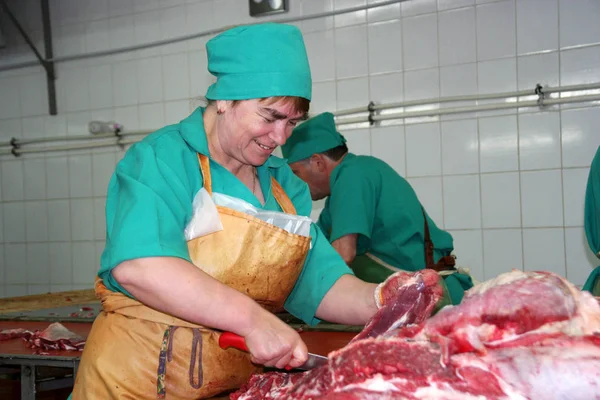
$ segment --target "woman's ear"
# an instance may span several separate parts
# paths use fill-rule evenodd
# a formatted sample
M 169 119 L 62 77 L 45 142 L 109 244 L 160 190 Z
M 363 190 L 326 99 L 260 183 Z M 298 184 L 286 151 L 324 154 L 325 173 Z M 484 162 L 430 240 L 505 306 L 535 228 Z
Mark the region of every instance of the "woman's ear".
M 217 114 L 222 114 L 228 110 L 231 106 L 231 102 L 227 100 L 216 100 L 215 103 L 217 111 Z

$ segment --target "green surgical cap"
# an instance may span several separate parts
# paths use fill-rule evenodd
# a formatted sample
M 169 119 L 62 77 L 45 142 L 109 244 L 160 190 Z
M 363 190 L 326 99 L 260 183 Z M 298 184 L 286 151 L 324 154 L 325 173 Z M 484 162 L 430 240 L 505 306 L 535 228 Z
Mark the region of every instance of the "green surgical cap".
M 206 47 L 209 72 L 218 79 L 207 89 L 206 98 L 212 100 L 242 100 L 281 96 L 301 97 L 311 100 L 312 83 L 309 63 L 302 35 L 299 29 L 291 25 L 272 23 L 235 27 L 222 33 L 207 42 Z
M 336 129 L 333 113 L 326 112 L 318 115 L 312 118 L 295 128 L 291 136 L 282 147 L 282 151 L 283 157 L 287 159 L 290 164 L 310 157 L 314 154 L 318 154 L 342 145 L 347 141 Z

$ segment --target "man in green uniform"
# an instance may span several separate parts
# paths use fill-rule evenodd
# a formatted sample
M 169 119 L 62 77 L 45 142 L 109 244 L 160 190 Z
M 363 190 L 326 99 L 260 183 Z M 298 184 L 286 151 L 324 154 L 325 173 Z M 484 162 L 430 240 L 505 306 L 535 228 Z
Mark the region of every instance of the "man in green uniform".
M 585 202 L 585 222 L 584 220 L 586 234 L 589 246 L 596 256 L 600 258 L 600 146 L 592 162 L 587 184 Z M 600 296 L 600 266 L 593 270 L 582 289 L 589 291 L 596 296 Z
M 313 201 L 326 198 L 325 207 L 318 220 L 318 225 L 338 252 L 359 278 L 369 282 L 380 282 L 394 272 L 400 270 L 413 271 L 429 268 L 437 269 L 444 277 L 453 304 L 458 304 L 462 299 L 464 291 L 473 286 L 469 275 L 460 274 L 454 269 L 453 240 L 449 233 L 437 227 L 425 211 L 410 184 L 382 160 L 369 156 L 358 156 L 348 152 L 345 139 L 336 129 L 333 114 L 323 113 L 298 126 L 291 137 L 282 148 L 282 152 L 296 175 L 308 183 Z

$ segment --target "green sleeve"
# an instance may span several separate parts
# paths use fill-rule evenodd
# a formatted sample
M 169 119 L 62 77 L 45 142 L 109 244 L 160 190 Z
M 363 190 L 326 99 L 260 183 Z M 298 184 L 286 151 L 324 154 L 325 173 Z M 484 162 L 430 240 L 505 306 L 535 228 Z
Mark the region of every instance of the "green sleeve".
M 102 255 L 99 275 L 110 289 L 128 293 L 112 276 L 111 270 L 124 261 L 144 257 L 177 257 L 190 261 L 187 245 L 184 235 L 185 225 L 191 214 L 192 200 L 192 188 L 179 177 L 186 176 L 184 164 L 175 157 L 168 165 L 158 157 L 153 147 L 142 142 L 133 146 L 119 163 L 109 183 L 106 206 L 106 223 L 107 227 L 106 246 Z
M 327 239 L 329 240 L 329 239 L 331 232 L 331 219 L 328 207 L 328 203 L 326 201 L 326 205 L 325 207 L 320 214 L 316 224 L 320 229 Z
M 329 238 L 331 242 L 350 234 L 357 234 L 362 235 L 370 239 L 372 234 L 373 227 L 377 202 L 377 191 L 374 184 L 367 171 L 356 167 L 348 167 L 341 170 L 331 189 L 331 194 L 329 199 L 330 205 L 329 209 L 330 211 L 332 230 Z
M 596 256 L 600 257 L 600 146 L 599 146 L 590 168 L 585 194 L 584 215 L 584 222 L 585 230 L 589 246 L 592 251 Z
M 311 224 L 311 246 L 302 271 L 291 293 L 285 303 L 285 309 L 293 315 L 311 325 L 317 325 L 320 321 L 315 315 L 316 311 L 325 295 L 339 278 L 343 275 L 353 273 L 341 257 L 330 244 L 322 232 L 316 225 Z M 307 185 L 292 174 L 290 169 L 290 176 L 278 179 L 296 208 L 298 215 L 309 216 L 312 208 L 312 202 Z

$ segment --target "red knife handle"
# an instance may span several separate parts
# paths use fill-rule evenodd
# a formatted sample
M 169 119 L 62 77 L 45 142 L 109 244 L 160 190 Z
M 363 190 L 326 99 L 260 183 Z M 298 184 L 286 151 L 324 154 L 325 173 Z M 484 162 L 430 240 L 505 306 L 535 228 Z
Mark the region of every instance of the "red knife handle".
M 243 351 L 250 352 L 245 342 L 245 338 L 241 336 L 231 332 L 223 332 L 219 338 L 219 345 L 222 349 L 226 349 L 232 347 Z M 287 365 L 284 369 L 289 370 L 293 368 Z
M 249 350 L 246 345 L 244 337 L 231 332 L 225 332 L 220 335 L 219 341 L 219 345 L 222 349 L 226 349 L 230 347 L 234 347 L 234 348 L 248 352 Z

